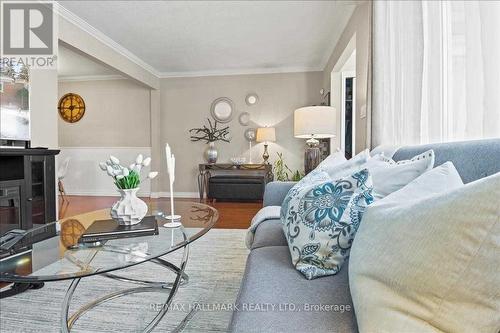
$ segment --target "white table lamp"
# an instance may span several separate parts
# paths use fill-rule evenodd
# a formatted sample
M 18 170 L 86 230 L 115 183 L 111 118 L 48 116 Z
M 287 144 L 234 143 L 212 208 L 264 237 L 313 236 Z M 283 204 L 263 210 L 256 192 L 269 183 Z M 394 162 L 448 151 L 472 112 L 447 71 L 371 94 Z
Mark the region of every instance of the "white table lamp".
M 311 106 L 297 109 L 294 113 L 294 136 L 297 138 L 303 138 L 307 139 L 307 145 L 304 157 L 306 174 L 313 170 L 320 162 L 320 152 L 318 139 L 335 137 L 336 129 L 336 110 L 334 107 L 326 106 Z

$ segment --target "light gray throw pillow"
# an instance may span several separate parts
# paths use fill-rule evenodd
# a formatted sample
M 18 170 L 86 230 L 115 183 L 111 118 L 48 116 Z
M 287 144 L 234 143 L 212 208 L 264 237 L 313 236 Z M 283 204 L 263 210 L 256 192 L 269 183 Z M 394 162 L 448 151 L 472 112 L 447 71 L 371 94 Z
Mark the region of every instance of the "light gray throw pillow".
M 500 325 L 500 173 L 462 186 L 462 182 L 450 162 L 423 175 L 402 189 L 370 206 L 366 211 L 352 247 L 349 265 L 349 283 L 360 332 L 491 332 L 498 332 Z

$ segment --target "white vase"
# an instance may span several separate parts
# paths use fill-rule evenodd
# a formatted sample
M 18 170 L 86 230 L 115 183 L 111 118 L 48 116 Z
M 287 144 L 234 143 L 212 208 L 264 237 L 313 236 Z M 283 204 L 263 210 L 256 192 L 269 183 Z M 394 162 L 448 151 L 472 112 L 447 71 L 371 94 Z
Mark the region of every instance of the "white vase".
M 139 188 L 132 189 L 118 190 L 121 196 L 120 200 L 113 204 L 111 211 L 111 217 L 115 220 L 122 225 L 134 225 L 140 222 L 144 217 L 147 214 L 148 208 L 147 204 L 142 200 L 137 197 L 137 192 Z

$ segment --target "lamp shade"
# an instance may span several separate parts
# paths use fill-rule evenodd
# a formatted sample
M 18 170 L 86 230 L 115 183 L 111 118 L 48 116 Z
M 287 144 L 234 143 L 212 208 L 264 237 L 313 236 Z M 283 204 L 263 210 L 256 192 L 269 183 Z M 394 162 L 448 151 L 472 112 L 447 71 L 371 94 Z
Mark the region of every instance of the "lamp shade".
M 256 137 L 256 141 L 259 142 L 275 142 L 276 140 L 275 128 L 273 127 L 266 127 L 262 128 L 258 128 L 257 130 Z
M 326 138 L 335 137 L 336 131 L 336 110 L 334 107 L 326 106 L 312 106 L 308 107 L 303 107 L 294 111 L 294 136 L 297 138 Z

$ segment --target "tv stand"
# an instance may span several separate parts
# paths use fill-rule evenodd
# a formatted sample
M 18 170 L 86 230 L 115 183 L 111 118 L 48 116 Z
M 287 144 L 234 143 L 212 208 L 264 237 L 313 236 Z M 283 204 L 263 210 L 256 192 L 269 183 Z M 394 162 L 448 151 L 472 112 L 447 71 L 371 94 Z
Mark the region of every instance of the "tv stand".
M 12 229 L 20 229 L 27 230 L 39 225 L 56 220 L 56 198 L 55 157 L 59 152 L 59 150 L 44 149 L 0 148 L 0 236 Z
M 21 229 L 26 230 L 56 220 L 56 200 L 55 157 L 60 150 L 41 149 L 10 148 L 0 148 L 0 236 L 13 229 Z M 34 282 L 32 283 L 15 283 L 8 289 L 0 293 L 0 299 L 18 294 L 30 289 L 38 289 L 43 287 L 44 283 Z M 14 265 L 13 270 L 31 272 L 31 260 L 27 260 L 29 264 L 18 266 Z M 0 257 L 2 261 L 15 259 L 16 254 Z M 30 258 L 31 249 L 24 254 Z M 6 285 L 0 282 L 0 289 Z

